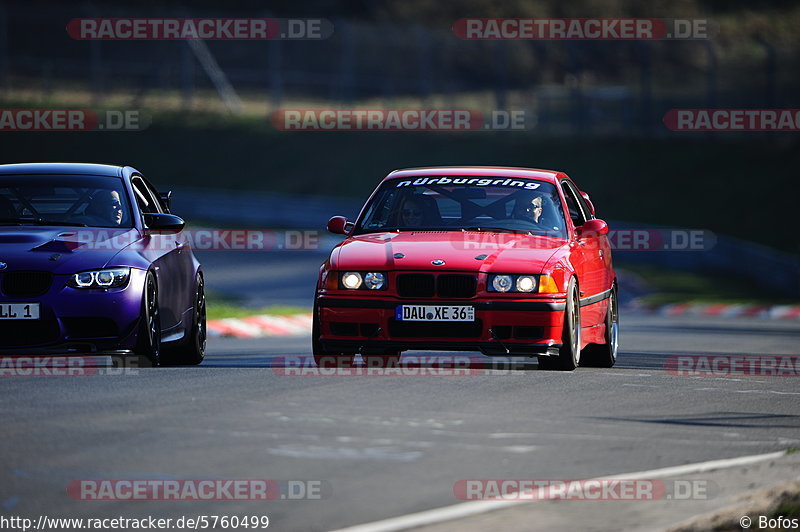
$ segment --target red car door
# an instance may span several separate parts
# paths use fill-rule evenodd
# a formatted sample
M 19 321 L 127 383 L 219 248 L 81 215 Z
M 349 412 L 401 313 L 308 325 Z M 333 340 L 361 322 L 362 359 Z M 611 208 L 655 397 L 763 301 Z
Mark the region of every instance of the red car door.
M 582 327 L 592 326 L 604 322 L 606 307 L 604 302 L 592 303 L 593 296 L 600 296 L 608 287 L 608 270 L 607 263 L 610 259 L 610 251 L 607 236 L 590 233 L 580 235 L 574 228 L 571 234 L 570 246 L 576 259 L 574 263 L 578 277 L 580 297 L 583 301 L 581 309 Z M 567 180 L 562 180 L 561 186 L 566 202 L 570 218 L 575 228 L 579 227 L 593 217 L 585 203 L 580 200 L 576 187 Z

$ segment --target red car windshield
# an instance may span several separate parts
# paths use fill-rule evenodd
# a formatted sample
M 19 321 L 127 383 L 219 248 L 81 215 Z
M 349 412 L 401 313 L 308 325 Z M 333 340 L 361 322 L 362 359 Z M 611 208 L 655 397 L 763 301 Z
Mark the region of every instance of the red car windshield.
M 391 231 L 436 230 L 465 230 L 516 232 L 567 238 L 566 222 L 556 187 L 551 183 L 528 179 L 497 177 L 486 177 L 474 178 L 468 176 L 444 177 L 431 177 L 412 180 L 390 180 L 383 184 L 368 206 L 363 217 L 357 223 L 355 234 Z

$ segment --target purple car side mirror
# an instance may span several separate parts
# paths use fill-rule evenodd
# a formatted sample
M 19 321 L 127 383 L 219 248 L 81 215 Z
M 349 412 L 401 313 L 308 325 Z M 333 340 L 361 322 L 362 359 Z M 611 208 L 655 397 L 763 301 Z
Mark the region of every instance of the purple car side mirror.
M 146 232 L 151 233 L 172 234 L 179 233 L 184 228 L 185 224 L 184 220 L 177 216 L 171 214 L 149 213 L 144 213 L 144 221 L 146 225 Z

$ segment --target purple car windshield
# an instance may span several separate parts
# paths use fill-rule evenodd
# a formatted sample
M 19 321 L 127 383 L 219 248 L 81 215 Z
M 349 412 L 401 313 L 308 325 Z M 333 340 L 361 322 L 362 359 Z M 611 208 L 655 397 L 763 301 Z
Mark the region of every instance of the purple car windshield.
M 462 230 L 512 232 L 566 238 L 566 223 L 558 192 L 553 184 L 538 180 L 498 177 L 474 178 L 458 176 L 453 176 L 421 178 L 413 181 L 396 179 L 385 182 L 374 196 L 357 225 L 356 234 L 392 231 L 447 230 L 453 231 Z
M 122 179 L 115 177 L 68 175 L 43 176 L 39 175 L 1 175 L 0 180 L 0 225 L 52 225 L 124 228 L 133 227 L 130 203 Z

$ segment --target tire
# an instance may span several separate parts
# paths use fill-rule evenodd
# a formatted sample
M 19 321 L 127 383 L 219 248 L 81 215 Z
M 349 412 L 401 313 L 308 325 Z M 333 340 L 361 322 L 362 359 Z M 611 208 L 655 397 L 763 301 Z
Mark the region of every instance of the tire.
M 191 327 L 184 338 L 174 347 L 164 350 L 162 357 L 162 365 L 199 365 L 204 359 L 207 338 L 206 317 L 206 305 L 203 276 L 199 273 L 196 280 L 196 289 L 193 307 L 193 314 Z
M 161 365 L 161 336 L 160 315 L 158 303 L 158 290 L 155 276 L 152 271 L 148 271 L 142 298 L 142 308 L 136 346 L 134 350 L 135 354 L 148 360 L 154 366 Z
M 341 367 L 352 367 L 355 354 L 353 353 L 330 352 L 324 349 L 320 341 L 321 333 L 321 327 L 319 317 L 319 312 L 315 295 L 312 323 L 312 353 L 314 360 L 318 367 L 322 368 Z
M 585 366 L 611 368 L 617 360 L 618 348 L 619 322 L 617 290 L 616 285 L 613 285 L 609 300 L 609 307 L 606 316 L 605 324 L 606 326 L 605 338 L 606 344 L 593 344 L 585 348 L 581 364 Z
M 559 351 L 558 357 L 539 357 L 539 368 L 544 369 L 552 369 L 564 371 L 572 371 L 579 365 L 581 356 L 580 343 L 580 305 L 577 286 L 573 277 L 569 282 L 567 290 L 567 297 L 564 315 L 564 324 L 562 336 L 562 346 Z

